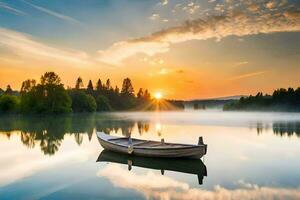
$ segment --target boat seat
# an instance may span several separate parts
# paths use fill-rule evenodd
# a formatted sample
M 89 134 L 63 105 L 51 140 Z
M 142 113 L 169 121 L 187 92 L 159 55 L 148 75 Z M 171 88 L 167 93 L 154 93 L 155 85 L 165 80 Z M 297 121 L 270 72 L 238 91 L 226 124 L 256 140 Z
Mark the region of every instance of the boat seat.
M 110 141 L 117 142 L 118 144 L 127 145 L 129 144 L 129 140 L 126 138 L 127 139 L 123 138 L 114 138 L 109 140 Z M 145 144 L 146 143 L 150 141 L 139 141 L 139 140 L 137 141 L 133 140 L 132 143 L 133 146 Z

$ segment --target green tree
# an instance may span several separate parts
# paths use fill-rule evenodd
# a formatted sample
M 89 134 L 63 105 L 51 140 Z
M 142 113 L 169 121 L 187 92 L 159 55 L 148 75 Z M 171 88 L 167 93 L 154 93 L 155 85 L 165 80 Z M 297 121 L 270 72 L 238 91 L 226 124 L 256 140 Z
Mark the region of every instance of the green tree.
M 56 73 L 52 72 L 46 72 L 45 74 L 41 76 L 41 85 L 59 85 L 61 84 L 61 80 L 59 76 Z
M 264 110 L 279 111 L 299 111 L 300 109 L 300 100 L 299 91 L 298 89 L 294 90 L 293 88 L 283 89 L 285 88 L 281 88 L 276 90 L 275 90 L 272 95 L 263 95 L 260 91 L 258 94 L 254 96 L 250 95 L 249 97 L 243 97 L 238 101 L 234 102 L 224 105 L 223 110 L 261 110 L 266 111 Z
M 36 84 L 36 81 L 33 79 L 29 79 L 24 81 L 23 81 L 20 92 L 22 94 L 26 93 L 32 90 L 33 86 L 34 88 Z
M 88 112 L 92 112 L 96 111 L 97 107 L 97 105 L 95 99 L 92 95 L 87 95 L 86 102 L 87 106 L 86 107 Z
M 13 91 L 10 85 L 7 85 L 6 91 L 4 93 L 8 95 L 12 95 L 13 93 Z
M 19 107 L 19 102 L 20 102 L 17 96 L 9 95 L 3 94 L 5 95 L 0 96 L 0 112 L 2 113 L 6 113 L 17 112 Z
M 83 92 L 83 91 L 74 90 L 70 92 L 70 95 L 72 99 L 72 110 L 75 112 L 92 112 L 96 111 L 97 107 L 96 101 L 95 101 L 94 97 L 90 95 Z
M 32 96 L 37 99 L 33 101 L 36 102 L 36 107 L 35 111 L 39 113 L 64 113 L 71 112 L 71 99 L 62 85 L 54 85 L 50 84 L 46 85 L 42 85 L 38 84 L 33 91 L 33 95 Z
M 105 96 L 101 95 L 99 95 L 96 99 L 97 107 L 97 111 L 111 111 L 112 109 L 111 105 L 110 105 L 109 101 Z
M 62 113 L 71 112 L 71 103 L 72 105 L 71 99 L 67 93 L 67 92 L 61 83 L 61 80 L 58 75 L 53 72 L 46 72 L 41 78 L 41 83 L 33 87 L 28 93 L 22 94 L 21 99 L 21 108 L 22 112 L 37 113 Z

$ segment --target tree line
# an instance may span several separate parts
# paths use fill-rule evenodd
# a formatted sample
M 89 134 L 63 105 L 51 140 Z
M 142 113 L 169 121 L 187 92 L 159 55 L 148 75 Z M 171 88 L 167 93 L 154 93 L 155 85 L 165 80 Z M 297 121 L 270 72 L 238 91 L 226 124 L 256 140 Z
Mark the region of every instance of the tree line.
M 230 103 L 224 105 L 223 110 L 250 110 L 265 111 L 263 110 L 270 111 L 300 111 L 300 87 L 296 88 L 298 89 L 288 88 L 289 89 L 282 88 L 275 90 L 272 95 L 265 94 L 265 96 L 262 92 L 256 93 L 258 94 L 254 96 L 250 95 L 249 97 L 241 97 L 238 101 Z
M 61 81 L 60 77 L 55 72 L 47 72 L 41 76 L 39 83 L 36 80 L 30 79 L 23 81 L 20 91 L 13 91 L 10 85 L 8 85 L 5 91 L 0 88 L 0 113 L 54 113 L 87 112 L 102 111 L 125 110 L 139 109 L 145 107 L 153 101 L 150 92 L 146 89 L 140 88 L 136 95 L 131 80 L 128 78 L 124 78 L 121 90 L 117 86 L 113 87 L 109 78 L 104 84 L 99 78 L 95 86 L 90 79 L 85 89 L 82 78 L 80 76 L 76 81 L 75 88 L 65 88 Z

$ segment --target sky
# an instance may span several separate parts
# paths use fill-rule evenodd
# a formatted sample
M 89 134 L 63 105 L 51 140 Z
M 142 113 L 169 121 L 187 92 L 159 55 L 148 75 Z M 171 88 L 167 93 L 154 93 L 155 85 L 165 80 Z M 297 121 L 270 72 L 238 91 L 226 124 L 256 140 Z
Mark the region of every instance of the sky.
M 14 90 L 19 90 L 23 81 L 29 78 L 39 80 L 41 75 L 47 71 L 54 71 L 59 75 L 66 87 L 74 87 L 76 79 L 81 76 L 86 86 L 89 79 L 95 83 L 100 77 L 103 82 L 109 77 L 112 83 L 120 87 L 124 78 L 129 77 L 132 81 L 136 91 L 140 88 L 148 88 L 152 93 L 161 92 L 165 98 L 176 99 L 196 99 L 255 94 L 259 92 L 270 93 L 275 89 L 282 87 L 300 87 L 300 2 L 296 0 L 255 0 L 251 1 L 235 0 L 81 0 L 0 0 L 0 88 L 5 89 L 9 83 Z

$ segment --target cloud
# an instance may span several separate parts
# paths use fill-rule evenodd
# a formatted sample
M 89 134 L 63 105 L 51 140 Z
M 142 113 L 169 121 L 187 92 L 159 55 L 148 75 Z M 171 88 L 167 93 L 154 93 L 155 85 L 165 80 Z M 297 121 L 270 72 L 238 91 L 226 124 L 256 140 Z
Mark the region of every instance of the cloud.
M 50 61 L 50 62 L 58 60 L 74 64 L 75 63 L 80 65 L 89 63 L 87 54 L 83 52 L 79 51 L 65 50 L 49 46 L 43 43 L 37 41 L 28 35 L 18 32 L 2 28 L 0 28 L 0 49 L 10 52 L 17 56 L 23 59 L 37 60 Z
M 244 9 L 240 8 L 236 9 L 233 7 L 220 13 L 193 20 L 189 20 L 178 26 L 171 27 L 154 33 L 148 36 L 130 40 L 117 42 L 107 49 L 105 50 L 99 51 L 99 60 L 112 64 L 122 64 L 122 61 L 128 57 L 141 53 L 148 55 L 153 55 L 169 51 L 171 45 L 192 40 L 205 40 L 214 38 L 218 40 L 230 36 L 239 36 L 239 37 L 258 34 L 269 34 L 279 32 L 289 32 L 300 31 L 300 16 L 299 11 L 289 6 L 284 7 L 280 7 L 280 9 L 272 10 L 272 12 L 259 7 L 257 12 L 254 14 L 249 12 L 247 5 L 246 4 Z
M 93 154 L 97 152 L 88 145 L 80 148 L 70 150 L 64 149 L 64 151 L 57 152 L 55 156 L 46 157 L 40 152 L 40 148 L 37 144 L 33 149 L 29 150 L 19 140 L 21 132 L 19 131 L 9 132 L 12 134 L 10 139 L 4 138 L 3 131 L 0 135 L 0 151 L 5 153 L 0 154 L 0 187 L 7 185 L 20 180 L 26 177 L 30 177 L 37 173 L 45 171 L 52 167 L 56 167 L 62 164 L 71 163 L 75 162 L 79 163 L 86 159 L 90 158 Z M 73 136 L 67 136 L 71 140 Z M 10 151 L 6 151 L 9 147 Z
M 259 11 L 260 7 L 260 5 L 254 2 L 250 4 L 247 8 L 248 10 L 252 12 L 256 12 Z
M 276 8 L 277 2 L 274 0 L 272 0 L 266 3 L 266 7 L 269 9 L 273 9 Z
M 168 0 L 161 0 L 161 5 L 165 6 L 166 5 L 168 4 Z
M 161 68 L 158 73 L 160 75 L 165 75 L 169 73 L 168 69 L 164 68 Z
M 285 17 L 291 20 L 299 20 L 300 16 L 300 11 L 298 10 L 291 10 L 289 11 L 285 11 L 284 14 Z
M 20 10 L 14 8 L 7 4 L 3 2 L 0 2 L 0 8 L 4 9 L 13 14 L 21 16 L 26 15 L 26 13 Z
M 235 76 L 227 80 L 233 81 L 237 80 L 251 77 L 261 75 L 267 72 L 265 71 L 259 71 L 257 72 L 249 73 L 237 76 Z
M 199 5 L 193 2 L 188 2 L 190 3 L 186 3 L 188 4 L 182 8 L 182 10 L 188 12 L 189 14 L 193 14 L 197 12 L 196 11 L 201 7 Z
M 22 1 L 36 9 L 49 15 L 65 21 L 73 24 L 79 24 L 81 23 L 77 20 L 73 18 L 56 12 L 45 8 L 28 2 L 24 0 Z
M 243 61 L 235 63 L 235 66 L 239 66 L 246 65 L 250 62 L 247 61 Z
M 179 69 L 175 71 L 177 72 L 175 73 L 183 74 L 181 73 L 185 73 L 185 71 L 181 69 Z
M 160 15 L 155 13 L 153 14 L 149 17 L 149 19 L 154 20 L 156 20 L 160 18 Z
M 169 43 L 165 42 L 165 43 L 157 41 L 158 42 L 154 41 L 153 42 L 149 41 L 141 42 L 127 41 L 124 41 L 116 43 L 108 49 L 104 51 L 98 51 L 98 60 L 102 62 L 114 65 L 118 65 L 125 59 L 138 53 L 143 53 L 149 56 L 152 56 L 158 53 L 164 53 L 169 51 Z
M 170 177 L 155 174 L 149 171 L 145 174 L 135 174 L 124 169 L 115 164 L 109 164 L 97 173 L 97 176 L 106 177 L 114 186 L 134 190 L 144 195 L 146 199 L 161 199 L 168 200 L 172 199 L 191 200 L 197 199 L 198 200 L 226 200 L 230 199 L 235 200 L 244 199 L 242 200 L 261 199 L 286 199 L 295 200 L 300 198 L 300 188 L 286 188 L 264 187 L 260 187 L 254 184 L 248 183 L 242 180 L 237 181 L 241 188 L 231 189 L 227 189 L 216 184 L 212 190 L 208 190 L 197 188 L 191 188 L 187 183 L 176 180 Z
M 133 187 L 137 189 L 142 189 L 146 188 L 151 189 L 158 189 L 156 190 L 171 188 L 188 189 L 188 184 L 175 181 L 172 179 L 168 177 L 164 176 L 158 176 L 152 172 L 148 172 L 147 174 L 143 176 L 135 174 L 121 168 L 119 165 L 115 164 L 110 164 L 110 165 L 104 168 L 96 174 L 98 175 L 96 176 L 102 177 L 106 177 L 115 185 L 119 187 L 127 188 L 131 188 Z

